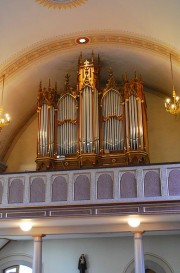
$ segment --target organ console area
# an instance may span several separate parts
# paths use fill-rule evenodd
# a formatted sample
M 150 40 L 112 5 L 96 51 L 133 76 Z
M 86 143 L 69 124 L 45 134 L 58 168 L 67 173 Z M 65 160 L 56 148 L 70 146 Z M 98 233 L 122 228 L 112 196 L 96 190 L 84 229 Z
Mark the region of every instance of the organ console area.
M 48 88 L 43 88 L 41 83 L 38 93 L 37 105 L 38 121 L 38 129 L 37 156 L 36 160 L 37 170 L 55 170 L 120 166 L 144 164 L 149 163 L 148 150 L 148 141 L 147 122 L 146 105 L 142 80 L 138 78 L 136 73 L 134 78 L 129 81 L 126 75 L 121 84 L 117 85 L 113 75 L 112 69 L 110 69 L 106 86 L 102 86 L 100 80 L 100 60 L 95 61 L 93 52 L 91 60 L 83 60 L 82 55 L 80 56 L 78 64 L 77 84 L 76 88 L 72 88 L 69 81 L 69 75 L 66 75 L 64 90 L 58 92 L 57 87 L 51 88 L 50 83 Z

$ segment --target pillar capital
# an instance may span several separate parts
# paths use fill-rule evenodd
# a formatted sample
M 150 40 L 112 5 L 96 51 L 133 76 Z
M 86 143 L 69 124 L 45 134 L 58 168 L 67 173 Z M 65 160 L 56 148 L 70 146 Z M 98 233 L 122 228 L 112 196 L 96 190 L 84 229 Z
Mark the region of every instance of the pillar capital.
M 41 239 L 47 235 L 44 234 L 33 234 L 32 236 L 34 239 L 39 238 L 40 239 L 41 237 Z
M 134 238 L 138 238 L 136 239 L 141 238 L 142 238 L 142 236 L 144 232 L 145 231 L 134 231 L 132 232 L 134 236 Z

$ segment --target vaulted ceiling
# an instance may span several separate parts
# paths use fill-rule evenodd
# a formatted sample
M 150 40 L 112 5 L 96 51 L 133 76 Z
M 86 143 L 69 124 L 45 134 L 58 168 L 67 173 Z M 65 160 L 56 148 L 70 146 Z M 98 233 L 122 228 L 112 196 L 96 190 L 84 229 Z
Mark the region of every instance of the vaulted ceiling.
M 119 79 L 127 71 L 129 75 L 133 76 L 135 70 L 142 75 L 145 87 L 152 90 L 162 96 L 172 92 L 170 69 L 169 54 L 172 54 L 175 85 L 178 93 L 178 87 L 180 90 L 180 38 L 179 31 L 180 19 L 179 15 L 180 5 L 179 0 L 158 0 L 154 1 L 134 0 L 73 0 L 69 1 L 53 0 L 0 0 L 0 31 L 1 35 L 0 52 L 0 87 L 2 91 L 2 78 L 5 73 L 4 108 L 12 117 L 12 123 L 0 132 L 0 160 L 3 161 L 11 146 L 24 126 L 35 115 L 37 92 L 40 80 L 46 87 L 50 78 L 53 86 L 56 80 L 59 89 L 63 87 L 64 77 L 68 72 L 71 76 L 71 83 L 75 86 L 77 66 L 77 61 L 81 51 L 84 57 L 88 59 L 93 49 L 95 56 L 99 53 L 101 61 L 101 78 L 103 82 L 107 76 L 109 66 L 113 68 L 115 78 Z M 83 45 L 77 43 L 77 37 L 89 37 L 89 43 Z

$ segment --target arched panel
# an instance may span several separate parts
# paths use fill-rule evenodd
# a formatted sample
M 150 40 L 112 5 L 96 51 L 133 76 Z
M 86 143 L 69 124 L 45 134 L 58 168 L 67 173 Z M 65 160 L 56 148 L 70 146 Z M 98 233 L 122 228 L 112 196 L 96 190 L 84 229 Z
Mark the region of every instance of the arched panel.
M 97 198 L 100 199 L 112 199 L 113 197 L 113 181 L 110 175 L 108 174 L 101 174 L 98 179 L 97 184 Z
M 160 196 L 161 194 L 161 187 L 160 178 L 159 174 L 154 171 L 150 171 L 146 173 L 144 180 L 144 196 L 147 197 L 156 196 Z
M 120 194 L 121 198 L 132 198 L 137 197 L 137 182 L 134 174 L 129 172 L 125 173 L 124 173 L 121 178 L 120 185 Z
M 61 176 L 59 176 L 55 178 L 52 185 L 52 201 L 67 201 L 67 183 L 65 178 Z
M 75 98 L 71 95 L 67 94 L 60 98 L 58 105 L 58 123 L 59 121 L 57 140 L 57 153 L 58 155 L 71 154 L 76 153 L 77 149 L 77 124 L 76 126 L 77 120 L 77 113 L 76 102 Z
M 180 174 L 180 170 L 172 170 L 169 175 L 168 181 L 169 191 L 169 195 L 175 196 L 176 195 L 180 195 L 180 179 L 179 181 Z
M 41 178 L 34 178 L 32 181 L 31 187 L 30 190 L 30 201 L 31 203 L 40 202 L 44 202 L 45 200 L 45 187 L 44 180 Z
M 90 183 L 89 178 L 85 175 L 79 175 L 76 179 L 74 185 L 74 200 L 90 200 Z
M 23 181 L 20 179 L 13 179 L 9 186 L 9 203 L 23 203 L 23 196 L 24 190 Z

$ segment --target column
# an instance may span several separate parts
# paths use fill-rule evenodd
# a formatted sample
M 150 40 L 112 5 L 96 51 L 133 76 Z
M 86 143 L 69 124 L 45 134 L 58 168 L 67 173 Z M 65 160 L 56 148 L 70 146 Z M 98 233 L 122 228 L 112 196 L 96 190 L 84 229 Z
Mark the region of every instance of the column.
M 143 243 L 142 236 L 142 232 L 135 232 L 134 235 L 134 252 L 135 268 L 135 273 L 145 273 L 144 258 Z
M 35 235 L 34 237 L 33 235 L 34 241 L 34 247 L 33 264 L 33 271 L 31 272 L 36 273 L 42 273 L 42 239 L 43 235 Z

